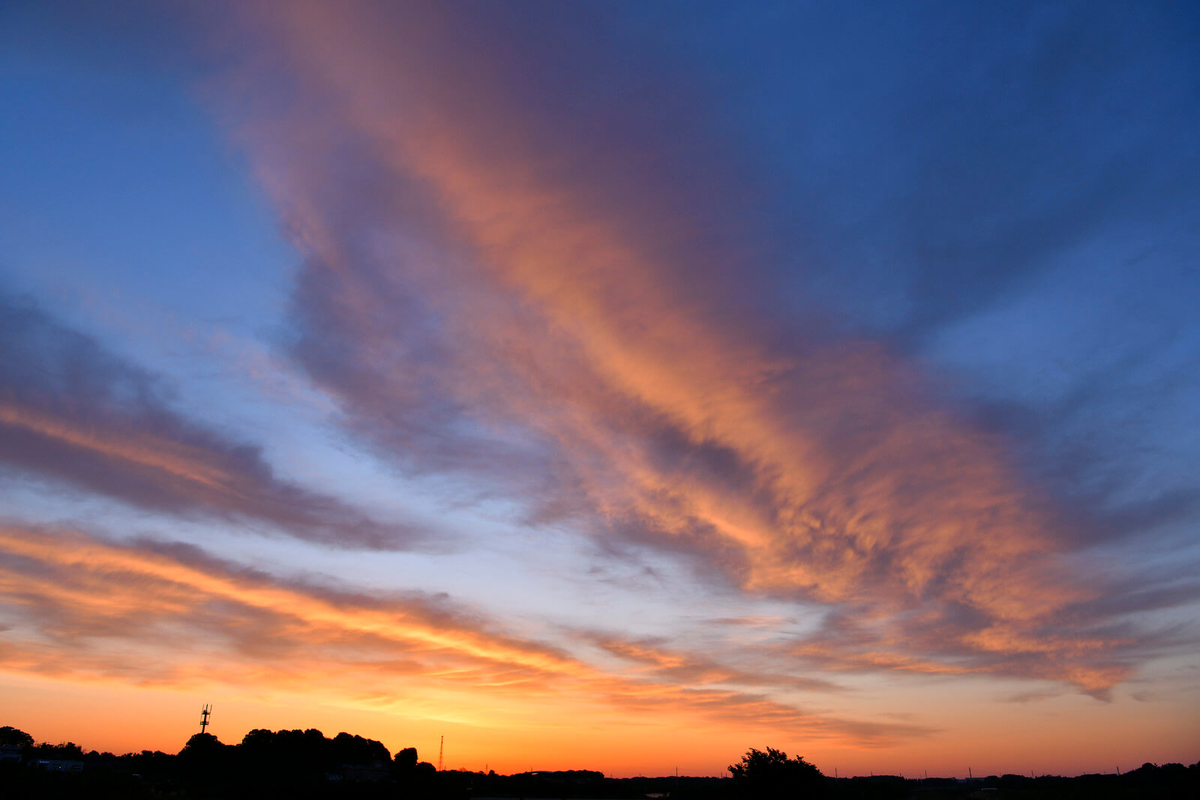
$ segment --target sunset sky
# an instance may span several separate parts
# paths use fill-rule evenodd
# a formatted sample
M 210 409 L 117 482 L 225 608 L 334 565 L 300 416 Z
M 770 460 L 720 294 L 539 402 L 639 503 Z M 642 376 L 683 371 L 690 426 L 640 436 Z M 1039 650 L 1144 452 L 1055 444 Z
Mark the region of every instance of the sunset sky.
M 1081 773 L 1200 758 L 1200 4 L 1184 3 L 237 2 L 0 5 L 0 724 L 97 750 L 180 749 L 211 702 L 213 734 L 232 744 L 254 727 L 348 730 L 435 761 L 444 734 L 448 769 L 596 769 L 612 775 L 720 774 L 750 746 L 799 753 L 829 774 Z

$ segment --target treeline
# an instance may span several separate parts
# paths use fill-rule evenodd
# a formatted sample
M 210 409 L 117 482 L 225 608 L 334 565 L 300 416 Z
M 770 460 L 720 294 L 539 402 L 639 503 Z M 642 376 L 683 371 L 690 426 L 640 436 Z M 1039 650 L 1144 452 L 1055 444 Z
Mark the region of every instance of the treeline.
M 237 744 L 225 744 L 210 733 L 194 734 L 177 755 L 153 750 L 121 755 L 83 751 L 77 744 L 34 744 L 32 736 L 11 727 L 0 728 L 0 783 L 7 797 L 241 798 L 286 796 L 291 797 L 435 797 L 436 768 L 426 762 L 420 762 L 415 748 L 403 748 L 393 756 L 381 742 L 343 732 L 329 739 L 319 730 L 252 730 Z
M 208 800 L 212 798 L 389 798 L 401 800 L 469 800 L 473 798 L 576 798 L 580 800 L 804 800 L 813 799 L 880 800 L 1004 798 L 1082 800 L 1121 800 L 1128 798 L 1161 798 L 1169 800 L 1200 797 L 1200 764 L 1148 765 L 1121 775 L 1086 775 L 1070 778 L 1007 775 L 973 779 L 906 779 L 895 775 L 833 779 L 802 759 L 768 748 L 766 753 L 751 749 L 739 765 L 731 765 L 729 778 L 668 777 L 612 779 L 590 770 L 530 772 L 510 775 L 452 770 L 439 772 L 409 747 L 392 755 L 381 742 L 345 733 L 329 738 L 318 730 L 252 730 L 237 744 L 226 744 L 210 734 L 197 734 L 176 754 L 146 751 L 121 755 L 84 751 L 75 744 L 37 744 L 29 735 L 10 727 L 0 728 L 0 795 L 6 799 L 125 798 L 132 800 Z

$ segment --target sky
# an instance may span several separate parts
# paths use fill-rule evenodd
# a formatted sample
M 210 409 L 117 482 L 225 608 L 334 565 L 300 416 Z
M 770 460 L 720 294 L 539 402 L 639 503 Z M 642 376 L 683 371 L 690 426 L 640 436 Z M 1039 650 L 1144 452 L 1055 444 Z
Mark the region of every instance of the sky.
M 7 3 L 0 12 L 0 724 L 96 750 L 180 749 L 212 703 L 212 734 L 235 743 L 252 727 L 346 730 L 434 759 L 442 735 L 447 769 L 596 769 L 611 775 L 721 774 L 750 747 L 778 747 L 838 774 L 1078 773 L 1200 759 L 1200 155 L 1200 14 L 1193 3 L 404 3 L 295 1 L 155 4 Z

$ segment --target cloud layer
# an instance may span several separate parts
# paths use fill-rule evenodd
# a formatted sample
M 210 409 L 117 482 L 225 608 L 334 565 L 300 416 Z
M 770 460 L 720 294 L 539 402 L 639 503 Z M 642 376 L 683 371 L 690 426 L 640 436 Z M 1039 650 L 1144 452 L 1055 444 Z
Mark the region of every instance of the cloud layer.
M 727 724 L 783 724 L 810 737 L 873 746 L 929 732 L 919 726 L 851 720 L 803 710 L 760 693 L 732 688 L 740 676 L 723 669 L 709 675 L 669 672 L 640 675 L 602 669 L 555 646 L 507 635 L 499 622 L 444 598 L 399 589 L 383 597 L 297 579 L 284 579 L 217 559 L 190 545 L 150 540 L 120 545 L 77 532 L 7 526 L 0 531 L 0 595 L 4 602 L 5 643 L 0 648 L 0 667 L 7 671 L 64 679 L 192 689 L 210 684 L 218 675 L 221 683 L 263 686 L 335 700 L 387 699 L 388 705 L 450 717 L 463 715 L 481 725 L 502 725 L 506 716 L 550 715 L 541 723 L 568 728 L 576 724 L 580 707 L 596 718 L 651 711 Z M 621 654 L 641 662 L 647 651 Z
M 1065 615 L 1096 597 L 1100 587 L 1065 566 L 1069 526 L 1055 500 L 1025 480 L 1006 442 L 945 406 L 920 363 L 878 342 L 836 334 L 813 307 L 800 307 L 801 323 L 757 319 L 739 287 L 762 254 L 738 243 L 732 222 L 702 227 L 723 175 L 681 178 L 672 156 L 640 173 L 619 167 L 663 143 L 634 139 L 638 131 L 661 135 L 676 123 L 639 105 L 647 98 L 602 95 L 576 102 L 556 81 L 527 65 L 556 55 L 547 30 L 508 29 L 537 55 L 528 62 L 503 59 L 508 45 L 483 22 L 443 8 L 339 11 L 300 2 L 261 10 L 258 35 L 273 38 L 296 104 L 264 117 L 255 88 L 231 104 L 265 177 L 310 259 L 295 295 L 296 356 L 320 384 L 343 401 L 355 431 L 409 469 L 457 471 L 521 501 L 531 521 L 559 522 L 605 540 L 632 541 L 692 556 L 699 568 L 752 593 L 832 604 L 841 611 L 824 644 L 873 651 L 853 660 L 920 670 L 1031 672 L 1018 664 L 1038 658 L 1037 672 L 1101 693 L 1129 672 L 1103 655 L 1119 643 L 1090 625 L 1063 625 Z M 603 68 L 613 68 L 612 56 L 587 52 Z M 708 193 L 685 195 L 699 181 Z
M 0 294 L 0 357 L 5 365 L 0 377 L 0 460 L 12 468 L 63 482 L 82 491 L 107 496 L 150 511 L 240 521 L 240 525 L 267 523 L 266 531 L 281 532 L 324 544 L 345 547 L 396 548 L 413 545 L 419 533 L 402 525 L 381 524 L 334 498 L 276 479 L 256 446 L 233 440 L 173 412 L 161 380 L 112 354 L 92 338 L 58 324 L 28 300 Z

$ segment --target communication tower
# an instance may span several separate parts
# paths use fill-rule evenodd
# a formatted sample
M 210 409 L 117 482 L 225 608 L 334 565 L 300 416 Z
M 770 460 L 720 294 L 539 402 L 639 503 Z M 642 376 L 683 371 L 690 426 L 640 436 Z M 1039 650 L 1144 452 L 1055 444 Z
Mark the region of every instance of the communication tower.
M 444 739 L 444 734 L 440 738 L 439 751 L 439 755 L 438 760 L 437 769 L 440 773 L 443 769 Z
M 209 724 L 209 717 L 211 713 L 211 704 L 205 704 L 202 709 L 201 734 L 205 733 L 207 725 Z

